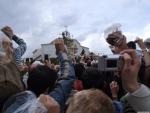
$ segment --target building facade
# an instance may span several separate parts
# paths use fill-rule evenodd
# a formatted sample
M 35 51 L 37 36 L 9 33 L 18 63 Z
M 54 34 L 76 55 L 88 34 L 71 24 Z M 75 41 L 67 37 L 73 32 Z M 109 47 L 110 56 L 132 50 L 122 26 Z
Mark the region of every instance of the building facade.
M 34 51 L 33 52 L 33 59 L 36 60 L 43 60 L 48 57 L 49 58 L 54 58 L 58 57 L 56 55 L 56 51 L 55 46 L 54 44 L 56 39 L 50 43 L 46 44 L 41 44 L 41 48 L 37 49 Z M 80 55 L 83 50 L 84 50 L 86 55 L 88 55 L 90 53 L 89 48 L 83 46 L 75 39 L 71 39 L 72 41 L 71 46 L 72 44 L 72 48 L 70 50 L 72 54 L 73 52 L 73 55 L 78 56 Z M 66 37 L 69 38 L 70 40 L 70 37 Z M 64 33 L 63 31 L 62 35 Z

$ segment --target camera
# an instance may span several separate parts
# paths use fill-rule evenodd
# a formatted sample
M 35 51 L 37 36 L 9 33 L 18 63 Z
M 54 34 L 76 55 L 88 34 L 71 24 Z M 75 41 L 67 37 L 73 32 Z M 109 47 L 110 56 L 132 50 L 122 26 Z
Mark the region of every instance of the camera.
M 99 56 L 98 61 L 98 70 L 101 71 L 120 71 L 123 65 L 123 60 L 121 56 L 119 55 L 102 55 L 104 56 Z

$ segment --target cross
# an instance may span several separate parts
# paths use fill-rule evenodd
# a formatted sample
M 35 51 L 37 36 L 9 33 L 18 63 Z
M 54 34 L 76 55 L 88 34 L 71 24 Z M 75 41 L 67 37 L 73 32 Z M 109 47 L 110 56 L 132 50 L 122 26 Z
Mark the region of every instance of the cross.
M 68 28 L 68 26 L 67 25 L 65 27 L 64 25 L 66 32 Z

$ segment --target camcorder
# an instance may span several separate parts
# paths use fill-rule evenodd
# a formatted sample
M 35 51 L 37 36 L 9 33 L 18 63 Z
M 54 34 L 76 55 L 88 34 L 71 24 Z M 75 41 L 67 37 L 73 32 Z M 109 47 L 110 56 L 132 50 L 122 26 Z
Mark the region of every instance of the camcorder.
M 123 58 L 119 55 L 102 55 L 104 56 L 99 56 L 98 61 L 98 70 L 101 71 L 107 72 L 108 71 L 113 71 L 113 72 L 117 71 L 121 71 L 123 64 Z

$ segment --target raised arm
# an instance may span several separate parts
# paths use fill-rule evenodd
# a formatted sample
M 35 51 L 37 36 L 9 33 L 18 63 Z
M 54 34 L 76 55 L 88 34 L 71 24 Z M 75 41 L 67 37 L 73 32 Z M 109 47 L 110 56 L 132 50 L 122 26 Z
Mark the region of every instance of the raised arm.
M 16 48 L 14 48 L 14 53 L 17 67 L 20 67 L 21 65 L 21 57 L 25 52 L 27 48 L 26 44 L 23 39 L 20 38 L 15 35 L 11 27 L 7 26 L 1 29 L 4 33 L 5 34 L 12 40 L 16 42 L 18 45 L 18 47 Z
M 142 112 L 150 111 L 150 106 L 149 108 L 150 102 L 150 90 L 147 86 L 139 84 L 137 79 L 139 70 L 140 68 L 140 63 L 141 63 L 139 58 L 136 56 L 136 52 L 133 50 L 126 50 L 122 52 L 123 54 L 124 61 L 124 65 L 123 67 L 121 76 L 124 88 L 128 91 L 128 92 L 127 96 L 126 94 L 127 100 L 129 103 L 134 109 L 134 110 Z
M 143 53 L 143 57 L 145 62 L 145 67 L 150 66 L 150 55 L 146 49 L 145 45 L 144 44 L 143 39 L 137 38 L 136 41 L 139 46 L 141 49 Z
M 12 41 L 13 40 L 19 45 L 17 46 L 19 47 L 15 48 L 15 51 L 19 52 L 21 56 L 24 54 L 27 48 L 26 44 L 23 39 L 20 38 L 15 35 L 12 37 Z
M 61 112 L 63 112 L 65 107 L 66 100 L 67 100 L 70 93 L 72 89 L 73 84 L 75 79 L 75 74 L 74 69 L 71 63 L 68 58 L 65 47 L 63 41 L 64 40 L 59 40 L 61 39 L 57 40 L 55 45 L 56 49 L 56 52 L 60 63 L 61 71 L 61 76 L 57 82 L 56 87 L 49 95 L 55 99 L 59 104 L 61 109 Z

